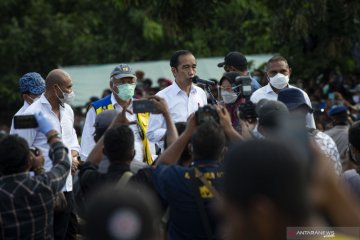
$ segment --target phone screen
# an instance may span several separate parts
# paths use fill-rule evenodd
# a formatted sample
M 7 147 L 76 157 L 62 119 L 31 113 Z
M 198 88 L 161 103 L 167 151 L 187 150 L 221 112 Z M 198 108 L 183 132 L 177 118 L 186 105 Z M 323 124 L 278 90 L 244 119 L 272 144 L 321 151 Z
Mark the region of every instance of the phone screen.
M 159 113 L 159 111 L 156 107 L 152 101 L 148 100 L 135 100 L 137 101 L 133 101 L 133 112 L 136 113 L 144 113 L 148 112 L 153 113 Z

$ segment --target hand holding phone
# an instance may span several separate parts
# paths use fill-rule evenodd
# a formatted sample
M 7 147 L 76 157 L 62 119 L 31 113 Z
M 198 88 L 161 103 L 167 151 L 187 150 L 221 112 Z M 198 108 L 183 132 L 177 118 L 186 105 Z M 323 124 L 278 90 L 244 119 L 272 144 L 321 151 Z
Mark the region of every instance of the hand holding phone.
M 134 100 L 133 103 L 133 112 L 136 113 L 144 113 L 148 112 L 158 114 L 160 113 L 159 109 L 155 106 L 154 102 L 150 100 Z

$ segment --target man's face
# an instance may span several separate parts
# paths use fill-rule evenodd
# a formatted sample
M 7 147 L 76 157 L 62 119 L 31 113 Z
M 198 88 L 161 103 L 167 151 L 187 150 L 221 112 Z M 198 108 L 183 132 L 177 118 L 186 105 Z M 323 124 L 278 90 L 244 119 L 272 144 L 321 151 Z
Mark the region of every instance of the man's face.
M 110 87 L 115 93 L 119 93 L 118 86 L 120 86 L 124 84 L 136 84 L 136 79 L 134 78 L 128 77 L 124 77 L 126 78 L 114 79 L 111 81 L 110 82 Z
M 195 57 L 191 54 L 185 54 L 187 55 L 183 55 L 179 56 L 179 63 L 177 67 L 172 67 L 171 69 L 174 76 L 176 80 L 177 81 L 181 83 L 190 84 L 192 83 L 192 78 L 195 76 L 196 72 L 196 66 L 197 68 Z
M 271 62 L 269 63 L 267 68 L 267 72 L 266 72 L 269 78 L 272 77 L 273 77 L 277 74 L 280 73 L 287 76 L 290 76 L 291 72 L 291 70 L 286 62 L 282 61 L 274 61 L 276 62 Z
M 55 86 L 55 91 L 57 91 L 57 96 L 61 97 L 59 98 L 64 98 L 63 92 L 64 93 L 70 93 L 74 90 L 72 90 L 72 86 L 73 86 L 71 78 L 68 76 L 64 76 L 62 80 L 62 84 L 56 85 Z

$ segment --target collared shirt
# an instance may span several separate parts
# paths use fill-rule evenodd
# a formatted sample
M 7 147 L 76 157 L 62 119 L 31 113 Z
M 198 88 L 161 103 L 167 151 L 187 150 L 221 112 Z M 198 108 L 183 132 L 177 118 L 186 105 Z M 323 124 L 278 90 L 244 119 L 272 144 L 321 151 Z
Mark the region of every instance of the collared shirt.
M 207 98 L 205 93 L 202 89 L 198 87 L 193 84 L 190 90 L 189 97 L 186 92 L 181 89 L 175 81 L 173 84 L 160 91 L 156 95 L 165 99 L 169 108 L 170 114 L 174 122 L 186 122 L 190 114 L 198 110 L 198 108 L 203 106 L 207 104 Z M 147 136 L 150 141 L 156 143 L 162 141 L 166 131 L 166 123 L 164 117 L 160 114 L 150 114 Z
M 46 118 L 50 120 L 56 131 L 60 133 L 64 144 L 70 150 L 74 150 L 80 153 L 80 149 L 77 138 L 77 135 L 73 127 L 74 121 L 74 114 L 72 108 L 67 104 L 63 105 L 66 107 L 60 107 L 60 121 L 57 116 L 52 110 L 52 108 L 49 102 L 46 98 L 44 94 L 42 94 L 39 100 L 38 100 L 32 104 L 25 110 L 24 114 L 34 114 L 38 112 L 42 112 Z M 30 147 L 33 146 L 39 148 L 42 152 L 45 158 L 45 163 L 44 167 L 46 171 L 50 170 L 52 166 L 52 161 L 49 156 L 49 146 L 47 142 L 47 136 L 35 129 L 17 129 L 15 133 L 24 138 L 28 143 Z M 72 178 L 70 171 L 66 182 L 63 191 L 72 191 Z M 69 159 L 72 164 L 72 158 L 71 151 L 69 151 Z
M 269 83 L 263 87 L 254 92 L 251 96 L 250 99 L 255 104 L 262 99 L 265 99 L 277 101 L 278 95 L 278 94 L 274 92 Z M 306 123 L 309 128 L 316 128 L 315 121 L 313 115 L 314 114 L 308 113 L 306 117 Z M 289 84 L 289 88 L 295 88 L 299 90 L 303 93 L 306 103 L 311 107 L 312 105 L 307 93 L 300 89 Z
M 326 134 L 320 131 L 316 130 L 316 132 L 314 136 L 313 137 L 315 141 L 318 145 L 324 154 L 333 162 L 334 166 L 335 169 L 338 175 L 340 175 L 342 171 L 342 167 L 340 159 L 340 156 L 336 145 L 332 138 Z
M 93 135 L 95 131 L 94 122 L 95 124 L 96 114 L 95 110 L 92 106 L 88 111 L 86 117 L 81 139 L 81 149 L 80 156 L 83 161 L 85 161 L 95 145 L 94 137 Z M 138 126 L 135 124 L 129 125 L 129 126 L 133 132 L 135 137 L 135 155 L 134 160 L 131 164 L 133 170 L 136 171 L 141 168 L 147 166 L 143 161 L 143 145 L 141 137 L 139 133 Z M 112 92 L 111 97 L 111 102 L 114 108 L 119 114 L 123 109 L 120 104 L 116 101 L 115 97 Z M 135 121 L 136 123 L 137 119 L 136 114 L 131 113 L 127 111 L 126 113 L 126 117 L 130 122 Z M 154 144 L 150 143 L 150 149 L 152 154 L 155 155 L 155 148 Z M 127 109 L 132 112 L 132 101 Z
M 23 114 L 23 112 L 31 105 L 29 104 L 28 104 L 25 100 L 23 105 L 14 116 L 17 116 Z M 13 119 L 12 121 L 10 130 L 10 134 L 14 134 L 15 131 L 14 126 Z
M 193 183 L 190 177 L 190 168 L 177 165 L 166 165 L 160 164 L 152 171 L 152 177 L 155 188 L 159 195 L 169 204 L 169 239 L 208 239 L 203 228 L 202 220 L 200 215 L 192 185 Z M 223 177 L 223 171 L 221 165 L 216 161 L 195 161 L 194 164 L 198 168 L 218 191 L 220 188 Z M 210 209 L 210 205 L 213 201 L 214 197 L 208 189 L 199 179 L 195 179 L 199 181 L 199 191 L 204 203 L 211 229 L 215 231 L 216 227 L 216 218 L 214 218 Z
M 346 156 L 346 152 L 348 148 L 348 134 L 349 126 L 345 125 L 337 125 L 332 128 L 324 132 L 328 135 L 334 140 L 337 146 L 340 156 L 341 161 L 344 162 L 347 160 Z
M 70 166 L 66 148 L 61 142 L 57 142 L 52 145 L 51 157 L 54 161 L 54 164 L 50 171 L 36 176 L 30 176 L 28 172 L 8 175 L 0 177 L 0 239 L 53 239 L 53 224 L 54 202 L 55 196 L 62 188 L 65 182 L 69 172 Z

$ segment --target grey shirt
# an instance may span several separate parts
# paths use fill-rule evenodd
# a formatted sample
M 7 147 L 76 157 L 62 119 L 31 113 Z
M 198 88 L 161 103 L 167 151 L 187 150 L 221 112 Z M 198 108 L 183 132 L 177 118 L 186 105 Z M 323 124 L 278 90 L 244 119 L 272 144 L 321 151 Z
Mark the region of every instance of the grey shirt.
M 334 140 L 337 146 L 340 156 L 340 157 L 342 164 L 345 160 L 346 162 L 346 151 L 348 147 L 348 134 L 349 126 L 345 125 L 338 125 L 324 132 L 327 134 Z

